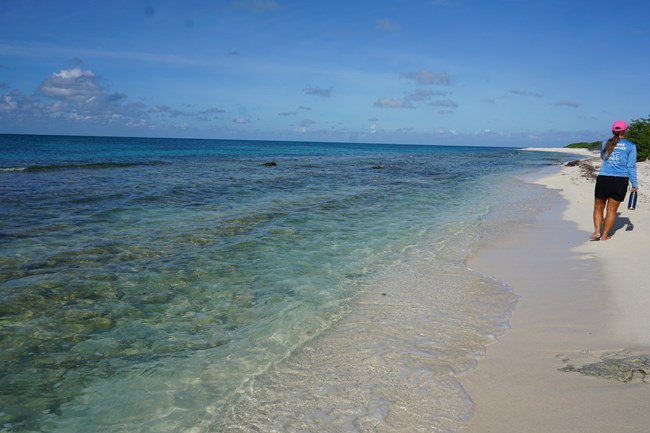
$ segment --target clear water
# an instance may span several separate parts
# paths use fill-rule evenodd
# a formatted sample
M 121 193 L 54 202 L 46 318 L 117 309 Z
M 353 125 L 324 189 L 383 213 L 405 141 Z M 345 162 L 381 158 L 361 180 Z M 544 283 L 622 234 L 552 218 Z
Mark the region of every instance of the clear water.
M 518 181 L 517 176 L 549 166 L 563 155 L 498 148 L 80 137 L 0 135 L 0 431 L 97 432 L 456 431 L 471 413 L 471 402 L 453 376 L 472 367 L 488 342 L 505 329 L 515 297 L 503 283 L 468 270 L 464 263 L 484 234 L 528 217 L 546 190 Z

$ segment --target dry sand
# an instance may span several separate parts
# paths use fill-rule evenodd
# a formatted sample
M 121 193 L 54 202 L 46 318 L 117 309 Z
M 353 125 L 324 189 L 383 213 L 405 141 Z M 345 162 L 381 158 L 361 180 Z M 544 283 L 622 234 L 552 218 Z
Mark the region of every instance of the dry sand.
M 607 358 L 618 358 L 633 354 L 650 355 L 650 286 L 645 275 L 645 252 L 650 241 L 650 198 L 643 188 L 650 183 L 650 163 L 638 163 L 640 189 L 637 210 L 629 211 L 625 202 L 621 205 L 614 235 L 610 241 L 591 242 L 587 240 L 593 229 L 592 217 L 594 180 L 583 176 L 589 171 L 579 166 L 563 166 L 560 173 L 536 181 L 559 192 L 556 199 L 532 224 L 515 228 L 511 236 L 493 241 L 479 252 L 469 263 L 471 268 L 509 283 L 520 298 L 510 320 L 511 329 L 487 350 L 487 355 L 479 361 L 477 368 L 459 379 L 475 403 L 474 415 L 462 433 L 635 433 L 650 432 L 650 385 L 637 378 L 628 383 L 559 370 L 568 365 L 578 367 Z M 584 160 L 596 168 L 601 161 L 595 157 Z

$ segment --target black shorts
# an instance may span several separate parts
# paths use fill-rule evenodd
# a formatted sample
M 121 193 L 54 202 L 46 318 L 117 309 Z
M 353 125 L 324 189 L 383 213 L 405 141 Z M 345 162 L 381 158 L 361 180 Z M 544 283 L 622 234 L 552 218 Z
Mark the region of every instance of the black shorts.
M 629 179 L 626 177 L 610 176 L 598 175 L 597 177 L 595 189 L 595 197 L 603 200 L 612 199 L 621 202 L 625 201 Z

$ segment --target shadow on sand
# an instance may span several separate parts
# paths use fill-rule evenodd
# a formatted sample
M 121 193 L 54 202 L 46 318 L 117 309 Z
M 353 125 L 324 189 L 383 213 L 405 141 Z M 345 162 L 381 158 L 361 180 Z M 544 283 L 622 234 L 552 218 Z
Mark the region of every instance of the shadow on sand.
M 625 231 L 633 231 L 634 227 L 634 226 L 632 222 L 629 217 L 621 217 L 621 212 L 617 213 L 617 217 L 613 227 L 610 233 L 611 233 L 610 236 L 612 236 L 619 230 L 625 228 Z

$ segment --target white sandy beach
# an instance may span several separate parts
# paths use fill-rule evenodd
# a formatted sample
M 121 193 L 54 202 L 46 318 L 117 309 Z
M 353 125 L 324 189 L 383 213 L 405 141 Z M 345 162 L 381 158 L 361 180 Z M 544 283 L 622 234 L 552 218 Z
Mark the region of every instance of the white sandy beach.
M 583 148 L 536 148 L 530 147 L 528 148 L 524 148 L 521 150 L 534 151 L 543 151 L 561 153 L 567 153 L 586 156 L 589 157 L 594 156 L 598 156 L 593 152 Z
M 563 166 L 560 173 L 541 179 L 537 182 L 558 191 L 558 198 L 531 225 L 515 228 L 511 236 L 491 242 L 468 263 L 472 268 L 507 282 L 520 298 L 510 320 L 511 329 L 489 348 L 475 370 L 460 379 L 475 404 L 475 413 L 463 433 L 588 433 L 639 433 L 649 431 L 647 409 L 650 399 L 650 384 L 643 383 L 637 375 L 630 383 L 558 370 L 568 365 L 578 367 L 608 358 L 621 358 L 631 354 L 650 355 L 650 293 L 645 274 L 645 252 L 650 242 L 650 198 L 645 189 L 650 181 L 650 162 L 638 163 L 640 191 L 637 210 L 627 210 L 627 203 L 621 204 L 613 238 L 607 241 L 591 242 L 587 240 L 593 230 L 592 217 L 594 180 L 584 177 L 581 166 Z M 588 162 L 597 167 L 600 162 L 596 155 L 586 152 L 583 158 L 592 157 Z

